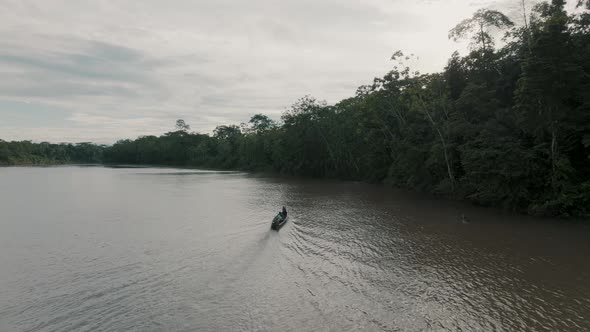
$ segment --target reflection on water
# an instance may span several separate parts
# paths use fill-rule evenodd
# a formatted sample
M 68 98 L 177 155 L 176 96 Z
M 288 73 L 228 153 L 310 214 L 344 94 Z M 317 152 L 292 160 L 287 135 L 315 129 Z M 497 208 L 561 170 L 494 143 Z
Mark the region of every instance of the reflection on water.
M 213 331 L 218 330 L 347 331 L 499 330 L 518 331 L 590 331 L 590 267 L 587 261 L 590 251 L 589 230 L 587 226 L 548 220 L 541 221 L 363 184 L 297 179 L 281 179 L 235 173 L 153 168 L 100 168 L 59 167 L 53 168 L 0 168 L 0 331 Z M 270 231 L 270 222 L 283 204 L 290 209 L 290 221 L 278 232 Z M 463 214 L 469 219 L 468 225 L 461 221 Z

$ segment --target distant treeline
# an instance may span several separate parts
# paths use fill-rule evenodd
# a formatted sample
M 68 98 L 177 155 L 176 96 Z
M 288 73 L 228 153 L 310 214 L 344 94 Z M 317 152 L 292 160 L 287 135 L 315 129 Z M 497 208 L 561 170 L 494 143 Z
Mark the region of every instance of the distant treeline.
M 45 165 L 75 163 L 82 163 L 86 164 L 93 163 L 101 163 L 103 160 L 103 153 L 106 147 L 88 143 L 66 144 L 67 143 L 57 144 L 53 144 L 45 142 L 41 143 L 32 143 L 31 141 L 7 142 L 0 139 L 0 166 L 19 165 Z
M 408 65 L 415 57 L 398 52 L 391 57 L 397 66 L 382 78 L 376 78 L 371 85 L 359 87 L 355 96 L 330 106 L 311 97 L 301 98 L 285 112 L 278 124 L 262 114 L 254 116 L 247 124 L 216 127 L 212 136 L 189 132 L 189 126 L 179 119 L 176 130 L 159 137 L 147 136 L 132 140 L 122 140 L 110 147 L 96 149 L 89 160 L 127 164 L 159 164 L 271 171 L 287 174 L 348 179 L 387 183 L 394 186 L 466 199 L 484 205 L 495 206 L 537 215 L 585 216 L 590 215 L 590 0 L 579 1 L 577 14 L 568 14 L 564 9 L 565 0 L 536 5 L 531 12 L 523 12 L 525 24 L 517 27 L 501 12 L 481 9 L 450 31 L 449 37 L 454 39 L 471 38 L 473 50 L 464 58 L 455 52 L 442 73 L 422 74 L 411 70 Z M 502 48 L 494 48 L 493 30 L 505 30 L 505 42 Z M 73 151 L 65 157 L 50 157 L 46 159 L 79 161 L 81 157 Z M 0 162 L 7 159 L 0 144 Z

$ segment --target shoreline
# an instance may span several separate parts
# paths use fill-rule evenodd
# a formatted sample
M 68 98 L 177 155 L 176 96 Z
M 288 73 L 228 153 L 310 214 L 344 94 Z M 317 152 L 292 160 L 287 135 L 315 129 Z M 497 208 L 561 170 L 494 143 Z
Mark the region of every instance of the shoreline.
M 535 215 L 523 212 L 506 209 L 496 206 L 491 205 L 487 206 L 477 204 L 470 200 L 450 195 L 438 194 L 403 188 L 393 186 L 384 182 L 371 182 L 359 180 L 335 178 L 333 177 L 317 177 L 297 175 L 283 174 L 278 172 L 262 171 L 234 168 L 217 168 L 186 165 L 144 164 L 116 164 L 94 163 L 65 163 L 61 164 L 29 164 L 7 165 L 0 165 L 0 168 L 17 168 L 22 167 L 37 168 L 60 167 L 101 167 L 117 169 L 123 169 L 127 168 L 131 169 L 154 168 L 166 168 L 188 170 L 198 170 L 225 173 L 243 172 L 255 177 L 271 177 L 279 179 L 300 180 L 333 181 L 340 182 L 346 184 L 359 184 L 368 185 L 395 191 L 399 193 L 413 196 L 417 199 L 433 199 L 437 201 L 441 201 L 452 202 L 456 204 L 464 204 L 469 207 L 475 208 L 488 209 L 496 213 L 531 218 L 537 221 L 549 221 L 587 224 L 590 220 L 590 216 L 549 216 Z

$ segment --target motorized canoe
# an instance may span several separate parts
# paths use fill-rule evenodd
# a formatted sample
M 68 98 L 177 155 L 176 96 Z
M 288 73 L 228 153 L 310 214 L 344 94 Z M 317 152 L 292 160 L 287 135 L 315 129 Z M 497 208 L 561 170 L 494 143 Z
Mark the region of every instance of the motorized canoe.
M 289 217 L 288 215 L 284 217 L 283 216 L 280 212 L 273 220 L 271 224 L 271 229 L 273 230 L 277 230 L 277 231 L 287 222 Z

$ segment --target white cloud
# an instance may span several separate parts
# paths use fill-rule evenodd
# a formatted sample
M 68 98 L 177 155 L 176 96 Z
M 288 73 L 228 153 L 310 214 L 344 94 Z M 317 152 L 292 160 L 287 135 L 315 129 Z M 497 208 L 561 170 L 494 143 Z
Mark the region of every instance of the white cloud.
M 184 118 L 194 130 L 209 132 L 218 124 L 244 122 L 253 114 L 261 112 L 277 116 L 299 97 L 309 94 L 332 103 L 353 95 L 356 87 L 384 74 L 393 64 L 387 60 L 398 49 L 416 53 L 421 59 L 417 65 L 422 72 L 441 70 L 453 50 L 463 46 L 447 41 L 447 30 L 485 3 L 474 3 L 470 0 L 256 0 L 246 1 L 232 0 L 201 1 L 193 0 L 160 1 L 106 0 L 85 1 L 69 0 L 0 0 L 0 73 L 4 77 L 0 84 L 0 101 L 17 101 L 60 108 L 62 125 L 26 125 L 2 122 L 2 113 L 7 111 L 0 102 L 0 138 L 60 141 L 91 141 L 111 143 L 120 138 L 162 133 L 173 128 L 175 119 Z

